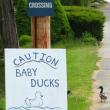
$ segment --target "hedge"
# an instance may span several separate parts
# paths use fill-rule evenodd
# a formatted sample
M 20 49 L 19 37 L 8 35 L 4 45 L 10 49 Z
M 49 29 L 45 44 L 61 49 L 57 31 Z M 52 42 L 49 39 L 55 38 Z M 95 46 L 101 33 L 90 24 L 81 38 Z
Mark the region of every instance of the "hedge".
M 21 35 L 19 39 L 20 46 L 23 46 L 27 44 L 32 42 L 32 38 L 30 36 L 26 35 Z
M 96 9 L 86 7 L 76 6 L 64 6 L 65 11 L 68 12 L 76 12 L 83 11 L 81 12 L 86 11 L 93 12 L 97 12 Z
M 68 19 L 64 10 L 64 7 L 61 5 L 60 0 L 54 0 L 54 13 L 52 17 L 52 21 L 51 25 L 52 31 L 52 42 L 55 43 L 53 42 L 58 42 L 60 40 L 67 39 L 65 38 L 69 39 L 69 38 L 74 36 L 74 35 L 70 26 L 69 23 Z
M 31 31 L 31 19 L 29 18 L 32 18 L 28 16 L 28 12 L 27 8 L 28 10 L 27 4 L 27 0 L 19 0 L 16 5 L 16 20 L 17 28 L 18 36 L 20 37 L 22 35 L 30 35 Z
M 66 5 L 70 6 L 74 5 L 81 6 L 88 6 L 91 2 L 92 1 L 94 0 L 61 0 L 62 2 L 62 4 L 68 6 Z
M 3 97 L 5 95 L 5 91 L 4 93 L 5 89 L 5 78 L 4 65 L 4 59 L 2 58 L 0 58 L 0 100 L 2 96 Z
M 81 37 L 82 33 L 87 32 L 91 33 L 98 41 L 101 41 L 103 37 L 103 29 L 105 18 L 102 12 L 88 8 L 80 7 L 74 6 L 76 7 L 72 6 L 66 6 L 65 8 L 70 24 L 75 33 L 75 36 L 79 38 Z

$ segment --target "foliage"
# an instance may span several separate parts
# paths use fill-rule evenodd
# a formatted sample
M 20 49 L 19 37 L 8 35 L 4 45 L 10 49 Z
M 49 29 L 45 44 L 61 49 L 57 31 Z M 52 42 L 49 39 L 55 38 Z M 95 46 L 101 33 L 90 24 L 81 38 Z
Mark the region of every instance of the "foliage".
M 5 88 L 5 77 L 4 66 L 4 62 L 3 58 L 0 58 L 0 100 L 2 96 L 3 97 L 5 93 L 4 94 Z
M 27 0 L 19 0 L 17 5 L 16 8 L 16 20 L 17 26 L 18 36 L 20 36 L 26 34 L 30 35 L 30 29 L 31 31 L 30 26 L 31 28 L 30 23 L 30 18 L 27 13 Z
M 13 0 L 13 5 L 16 7 L 18 3 L 19 0 Z
M 91 33 L 93 37 L 94 36 L 98 41 L 101 41 L 103 36 L 103 27 L 105 19 L 104 15 L 102 14 L 103 13 L 89 8 L 85 8 L 70 6 L 72 7 L 67 6 L 69 7 L 65 7 L 65 9 L 67 13 L 68 18 L 71 26 L 75 33 L 75 36 L 80 38 L 82 34 L 82 33 L 87 32 Z
M 22 37 L 21 35 L 19 40 L 20 46 L 21 46 L 25 45 L 31 42 L 32 42 L 32 40 L 30 36 L 26 35 L 22 35 Z
M 86 44 L 98 45 L 97 44 L 96 38 L 93 38 L 95 37 L 90 34 L 91 33 L 86 32 L 81 34 L 83 35 L 82 36 L 81 41 L 85 43 Z
M 101 3 L 106 1 L 105 0 L 94 0 L 90 1 L 93 3 L 94 2 L 99 2 L 100 3 L 101 1 Z
M 64 8 L 67 13 L 70 12 L 77 12 L 82 11 L 83 12 L 87 11 L 92 12 L 96 12 L 96 10 L 91 8 L 84 7 L 76 6 L 64 6 Z
M 74 35 L 70 26 L 65 12 L 59 0 L 54 0 L 54 15 L 52 17 L 52 27 L 51 25 L 52 31 L 52 42 L 54 42 L 54 43 L 59 41 L 60 40 L 67 38 L 73 37 Z
M 88 6 L 92 0 L 68 0 L 70 1 L 66 0 L 61 0 L 63 5 L 69 6 L 67 5 L 71 6 L 73 5 L 82 6 Z
M 3 48 L 0 48 L 0 58 L 2 58 L 4 53 L 3 50 Z

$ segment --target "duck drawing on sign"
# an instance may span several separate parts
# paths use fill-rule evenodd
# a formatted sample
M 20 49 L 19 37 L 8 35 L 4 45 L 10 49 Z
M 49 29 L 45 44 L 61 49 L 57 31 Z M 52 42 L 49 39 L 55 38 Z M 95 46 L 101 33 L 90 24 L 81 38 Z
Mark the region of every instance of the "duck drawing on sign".
M 7 110 L 61 110 L 64 108 L 58 107 L 54 107 L 44 106 L 43 100 L 43 96 L 41 92 L 37 91 L 36 91 L 34 95 L 34 97 L 27 97 L 24 102 L 25 102 L 26 106 L 25 108 L 25 106 L 15 107 L 11 107 Z
M 30 107 L 40 106 L 40 108 L 43 104 L 43 98 L 42 100 L 43 96 L 40 92 L 36 92 L 34 97 L 32 98 L 26 98 L 25 101 L 26 105 Z

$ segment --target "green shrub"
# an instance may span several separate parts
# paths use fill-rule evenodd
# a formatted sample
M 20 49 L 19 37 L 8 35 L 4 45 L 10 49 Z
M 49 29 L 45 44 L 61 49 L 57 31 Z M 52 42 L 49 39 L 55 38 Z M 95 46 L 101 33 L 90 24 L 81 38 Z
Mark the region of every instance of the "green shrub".
M 68 21 L 68 19 L 65 12 L 63 7 L 60 2 L 60 0 L 54 0 L 54 15 L 52 17 L 52 27 L 51 25 L 52 31 L 52 42 L 55 43 L 53 42 L 58 42 L 60 40 L 68 38 L 69 40 L 69 38 L 74 36 L 74 35 Z
M 68 12 L 76 12 L 83 11 L 81 12 L 85 11 L 92 12 L 96 12 L 96 10 L 92 8 L 83 7 L 77 6 L 64 6 L 65 11 Z
M 5 98 L 1 98 L 3 99 L 0 99 L 0 110 L 5 110 Z
M 4 59 L 2 58 L 0 58 L 0 100 L 2 96 L 3 97 L 5 94 L 5 77 L 4 64 Z
M 97 44 L 96 38 L 89 33 L 87 32 L 83 33 L 82 32 L 82 36 L 81 41 L 86 44 L 90 44 L 95 45 Z
M 0 48 L 0 58 L 2 58 L 4 54 L 3 48 Z
M 69 5 L 69 6 L 73 5 L 82 6 L 88 6 L 92 0 L 61 0 L 63 5 L 67 5 L 65 6 Z
M 71 26 L 75 33 L 75 36 L 80 38 L 82 35 L 82 33 L 87 32 L 91 33 L 93 37 L 94 36 L 98 41 L 101 41 L 103 37 L 103 27 L 105 19 L 105 18 L 102 12 L 97 11 L 89 8 L 74 7 L 70 6 L 72 7 L 65 7 L 66 12 Z
M 22 35 L 22 37 L 21 35 L 19 40 L 20 46 L 28 45 L 26 44 L 32 42 L 32 40 L 30 36 L 26 35 Z
M 31 21 L 29 15 L 28 17 L 27 8 L 27 0 L 19 0 L 16 5 L 16 16 L 17 30 L 19 38 L 20 36 L 25 34 L 30 35 L 31 31 L 31 23 L 30 25 Z

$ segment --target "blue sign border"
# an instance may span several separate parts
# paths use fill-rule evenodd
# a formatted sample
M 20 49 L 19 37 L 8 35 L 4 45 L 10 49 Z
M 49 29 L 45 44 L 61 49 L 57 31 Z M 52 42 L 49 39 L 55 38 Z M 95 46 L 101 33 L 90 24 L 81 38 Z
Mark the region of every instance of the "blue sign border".
M 28 15 L 31 16 L 52 16 L 54 10 L 53 1 L 54 0 L 28 0 Z

